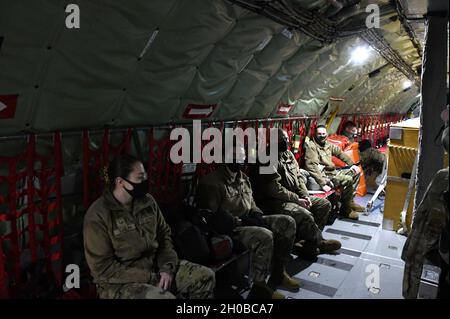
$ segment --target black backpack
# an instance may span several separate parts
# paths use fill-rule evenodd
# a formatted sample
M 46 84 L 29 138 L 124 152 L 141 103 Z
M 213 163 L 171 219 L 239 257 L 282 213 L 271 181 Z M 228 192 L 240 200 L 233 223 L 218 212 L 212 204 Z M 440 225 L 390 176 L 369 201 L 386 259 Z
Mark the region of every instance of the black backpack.
M 174 229 L 173 240 L 175 248 L 180 259 L 184 259 L 198 264 L 207 265 L 210 260 L 210 252 L 208 236 L 198 226 L 187 220 L 181 220 Z

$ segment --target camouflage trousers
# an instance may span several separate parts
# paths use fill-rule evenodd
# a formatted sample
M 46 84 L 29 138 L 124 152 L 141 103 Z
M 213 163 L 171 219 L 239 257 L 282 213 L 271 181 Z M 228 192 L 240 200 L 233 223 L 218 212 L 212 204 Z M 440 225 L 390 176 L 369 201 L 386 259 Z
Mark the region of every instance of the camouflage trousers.
M 351 211 L 351 204 L 355 195 L 360 178 L 360 174 L 356 174 L 353 170 L 349 169 L 344 169 L 342 170 L 338 170 L 336 174 L 329 177 L 334 185 L 341 189 L 341 200 L 340 198 L 341 205 L 340 212 L 346 217 Z
M 263 217 L 266 222 L 270 226 L 271 230 L 262 227 L 250 226 L 237 227 L 233 238 L 239 241 L 250 250 L 252 261 L 251 269 L 252 279 L 260 282 L 264 281 L 269 274 L 275 272 L 283 271 L 288 263 L 295 237 L 296 227 L 294 219 L 289 216 L 279 215 L 272 215 Z
M 154 274 L 153 278 L 150 283 L 106 284 L 97 285 L 100 298 L 105 299 L 173 299 L 177 298 L 184 299 L 202 299 L 213 298 L 215 285 L 215 274 L 210 268 L 184 260 L 181 260 L 177 271 L 174 277 L 170 291 L 165 291 L 157 287 L 159 279 L 158 275 Z
M 385 155 L 378 150 L 372 147 L 362 152 L 360 152 L 360 158 L 362 166 L 364 171 L 366 171 L 369 169 L 381 173 L 384 163 L 385 159 Z
M 314 197 L 310 197 L 312 204 L 310 208 L 306 209 L 295 203 L 291 202 L 286 202 L 274 200 L 266 204 L 264 211 L 291 216 L 296 221 L 296 241 L 304 240 L 318 245 L 322 239 L 323 241 L 322 231 L 326 224 L 331 208 L 331 203 L 325 199 Z

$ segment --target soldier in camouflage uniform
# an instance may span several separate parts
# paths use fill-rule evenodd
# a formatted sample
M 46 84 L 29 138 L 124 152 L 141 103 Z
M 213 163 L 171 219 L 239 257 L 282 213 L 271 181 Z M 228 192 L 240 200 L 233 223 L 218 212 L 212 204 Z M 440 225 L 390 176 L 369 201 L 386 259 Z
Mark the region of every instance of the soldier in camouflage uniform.
M 344 216 L 353 219 L 358 219 L 358 215 L 357 211 L 361 211 L 365 209 L 353 201 L 355 193 L 356 187 L 359 181 L 360 169 L 339 147 L 326 141 L 328 134 L 325 126 L 319 125 L 316 129 L 314 137 L 305 142 L 305 168 L 321 187 L 323 191 L 327 192 L 336 187 L 341 188 L 341 204 L 340 213 Z M 337 170 L 332 160 L 333 155 L 347 164 L 351 168 L 345 169 Z
M 372 147 L 369 142 L 370 141 L 366 140 L 360 143 L 360 150 L 359 154 L 362 167 L 365 172 L 370 169 L 379 173 L 381 173 L 384 165 L 385 159 L 385 155 L 378 150 Z M 344 124 L 342 134 L 347 138 L 349 143 L 354 143 L 357 136 L 357 128 L 354 122 L 349 121 Z
M 153 197 L 146 192 L 147 184 L 145 171 L 141 162 L 131 156 L 123 155 L 113 160 L 109 167 L 109 179 L 111 187 L 107 188 L 102 196 L 91 205 L 84 219 L 84 243 L 86 259 L 97 287 L 100 298 L 114 298 L 171 299 L 176 297 L 183 298 L 212 298 L 215 285 L 215 275 L 212 270 L 206 267 L 186 261 L 179 261 L 172 245 L 170 229 Z
M 443 269 L 440 287 L 442 292 L 442 286 L 446 286 L 448 297 L 448 286 L 449 282 L 448 265 L 448 229 L 449 209 L 448 205 L 449 197 L 449 168 L 447 167 L 437 172 L 430 184 L 425 194 L 414 215 L 412 229 L 404 246 L 402 254 L 402 258 L 405 262 L 404 276 L 403 281 L 403 296 L 406 298 L 417 298 L 419 285 L 423 266 L 425 259 L 434 253 L 440 252 L 441 260 L 441 265 Z M 442 113 L 442 117 L 447 124 L 442 136 L 442 143 L 447 153 L 449 152 L 448 109 Z M 445 247 L 446 253 L 444 253 L 443 247 Z
M 265 216 L 255 203 L 249 178 L 241 170 L 244 164 L 234 163 L 220 165 L 217 170 L 205 176 L 200 180 L 197 190 L 197 196 L 196 200 L 198 208 L 211 210 L 215 216 L 228 216 L 231 220 L 231 236 L 251 251 L 253 285 L 251 295 L 261 297 L 284 298 L 281 294 L 272 291 L 280 284 L 290 290 L 299 290 L 299 282 L 292 278 L 284 271 L 289 259 L 295 237 L 295 222 L 290 216 L 278 215 Z M 240 147 L 234 147 L 234 159 L 236 150 L 241 153 L 245 154 L 244 149 Z M 266 285 L 266 276 L 271 275 Z M 270 290 L 270 295 L 265 294 Z
M 310 197 L 307 189 L 301 175 L 299 166 L 295 157 L 288 148 L 289 139 L 287 134 L 284 130 L 278 129 L 278 164 L 273 174 L 259 174 L 259 172 L 254 172 L 253 176 L 257 204 L 267 213 L 275 213 L 288 215 L 294 218 L 296 222 L 296 238 L 297 242 L 306 242 L 297 246 L 304 248 L 307 251 L 316 253 L 320 252 L 325 253 L 334 251 L 340 249 L 341 243 L 335 240 L 325 240 L 322 236 L 322 231 L 326 224 L 331 208 L 331 204 L 327 199 L 315 197 Z

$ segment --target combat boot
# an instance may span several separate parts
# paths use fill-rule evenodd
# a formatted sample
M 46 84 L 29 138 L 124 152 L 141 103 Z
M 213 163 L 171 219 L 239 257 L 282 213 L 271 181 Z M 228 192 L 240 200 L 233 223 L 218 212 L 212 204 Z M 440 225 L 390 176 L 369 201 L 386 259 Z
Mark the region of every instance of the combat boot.
M 294 244 L 293 248 L 292 253 L 303 259 L 313 261 L 316 259 L 318 254 L 320 254 L 320 251 L 317 245 L 307 242 L 300 244 L 298 243 Z
M 289 276 L 285 270 L 285 269 L 284 265 L 280 263 L 281 264 L 275 265 L 277 264 L 273 265 L 273 269 L 270 277 L 268 281 L 268 286 L 274 290 L 276 290 L 278 286 L 280 286 L 287 290 L 295 292 L 299 290 L 300 286 L 300 282 L 297 280 Z
M 358 204 L 354 201 L 353 201 L 350 206 L 353 211 L 359 212 L 363 212 L 365 211 L 365 207 Z
M 353 220 L 358 220 L 359 218 L 359 214 L 355 211 L 352 210 L 346 217 Z
M 319 245 L 320 252 L 323 253 L 330 253 L 339 250 L 341 247 L 342 246 L 340 242 L 336 240 L 322 240 Z
M 286 299 L 286 296 L 283 294 L 277 291 L 274 291 L 272 295 L 272 298 L 270 299 Z
M 281 293 L 272 289 L 269 285 L 264 282 L 254 282 L 250 291 L 248 295 L 247 299 L 286 299 L 286 297 Z
M 283 278 L 281 284 L 282 287 L 290 291 L 298 291 L 300 288 L 300 281 L 288 275 L 286 271 L 284 271 L 283 274 Z

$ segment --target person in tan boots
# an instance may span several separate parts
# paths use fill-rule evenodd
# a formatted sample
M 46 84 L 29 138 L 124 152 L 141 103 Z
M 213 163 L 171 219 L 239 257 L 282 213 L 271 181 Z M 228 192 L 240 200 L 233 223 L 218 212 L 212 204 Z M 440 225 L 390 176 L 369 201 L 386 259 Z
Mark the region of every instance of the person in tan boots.
M 358 183 L 360 172 L 360 168 L 337 146 L 327 142 L 328 133 L 325 125 L 319 125 L 316 129 L 313 138 L 305 142 L 305 168 L 321 187 L 323 191 L 327 192 L 334 188 L 339 188 L 341 191 L 341 204 L 340 213 L 345 217 L 356 220 L 359 218 L 358 211 L 364 211 L 364 207 L 354 203 L 355 187 Z M 333 155 L 347 164 L 349 168 L 345 169 L 337 170 L 332 160 Z
M 259 174 L 256 169 L 252 175 L 253 184 L 255 191 L 257 204 L 267 213 L 271 213 L 287 215 L 293 217 L 296 222 L 296 239 L 295 252 L 303 256 L 307 255 L 313 257 L 320 253 L 331 253 L 341 248 L 341 243 L 336 240 L 327 240 L 323 238 L 322 231 L 327 222 L 331 208 L 331 203 L 326 199 L 315 197 L 310 197 L 307 189 L 300 172 L 300 168 L 292 152 L 288 149 L 289 139 L 286 131 L 279 129 L 277 146 L 278 150 L 278 166 L 274 167 L 273 174 Z
M 290 216 L 280 215 L 266 215 L 256 206 L 249 178 L 242 171 L 244 164 L 237 159 L 245 159 L 244 147 L 233 145 L 233 154 L 234 162 L 220 165 L 217 170 L 205 176 L 200 180 L 197 190 L 196 202 L 199 209 L 207 209 L 211 211 L 214 218 L 220 219 L 220 225 L 223 229 L 225 224 L 229 224 L 229 235 L 235 240 L 239 241 L 251 252 L 253 285 L 248 298 L 262 298 L 285 299 L 284 295 L 275 290 L 280 284 L 283 288 L 293 291 L 297 291 L 301 284 L 286 273 L 285 268 L 289 260 L 295 237 L 296 227 L 294 219 Z M 265 282 L 268 275 L 270 275 L 269 280 Z

